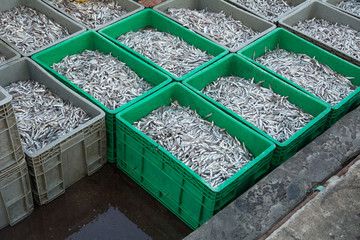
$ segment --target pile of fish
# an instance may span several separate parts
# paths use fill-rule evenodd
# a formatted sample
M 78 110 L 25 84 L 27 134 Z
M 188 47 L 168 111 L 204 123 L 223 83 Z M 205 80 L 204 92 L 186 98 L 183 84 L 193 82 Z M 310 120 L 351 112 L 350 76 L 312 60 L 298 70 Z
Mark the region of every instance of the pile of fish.
M 212 59 L 213 56 L 191 45 L 179 38 L 168 33 L 159 31 L 153 28 L 146 28 L 135 32 L 131 31 L 125 34 L 120 36 L 117 40 L 136 51 L 175 76 L 180 77 L 193 70 Z
M 227 16 L 224 12 L 215 13 L 213 12 L 208 12 L 206 9 L 200 10 L 201 11 L 182 8 L 178 9 L 174 8 L 168 8 L 166 13 L 178 20 L 182 25 L 191 29 L 196 30 L 203 33 L 207 35 L 229 48 L 237 48 L 244 43 L 259 33 L 243 24 L 241 21 L 233 19 L 231 16 Z
M 217 187 L 233 175 L 254 158 L 244 145 L 227 133 L 225 129 L 221 129 L 215 125 L 201 118 L 196 112 L 187 107 L 181 106 L 177 101 L 173 101 L 170 106 L 163 106 L 153 111 L 138 122 L 133 123 L 133 125 L 163 147 L 199 175 L 213 187 Z
M 67 29 L 55 22 L 44 14 L 26 6 L 20 6 L 0 13 L 0 36 L 6 39 L 26 54 L 59 40 L 69 35 L 70 35 Z
M 322 41 L 337 49 L 338 49 L 346 53 L 355 58 L 360 59 L 360 33 L 356 30 L 346 25 L 335 23 L 322 19 L 313 18 L 302 21 L 300 21 L 295 25 L 293 27 L 309 36 Z
M 357 0 L 346 0 L 338 3 L 337 6 L 342 9 L 360 17 L 360 2 Z
M 6 58 L 3 54 L 2 56 L 0 52 L 0 63 L 7 61 L 6 60 Z
M 50 91 L 47 87 L 32 80 L 26 81 L 19 81 L 6 86 L 5 88 L 12 97 L 12 102 L 23 146 L 31 153 L 43 148 L 60 137 L 68 133 L 80 125 L 90 120 L 90 117 L 80 108 L 74 106 L 70 103 L 66 102 L 54 93 Z
M 326 65 L 319 62 L 314 58 L 309 57 L 308 55 L 289 52 L 283 49 L 277 48 L 269 52 L 256 59 L 256 61 L 293 82 L 328 103 L 334 106 L 348 96 L 357 86 L 353 85 L 348 78 L 334 71 Z
M 117 1 L 111 0 L 91 0 L 83 2 L 79 2 L 72 0 L 47 0 L 60 9 L 77 19 L 85 25 L 90 28 L 95 28 L 99 26 L 109 22 L 117 18 L 119 18 L 127 13 Z
M 250 9 L 256 14 L 263 16 L 271 20 L 273 20 L 277 18 L 283 14 L 291 10 L 291 9 L 295 7 L 290 4 L 285 0 L 236 0 L 238 3 Z
M 110 54 L 105 54 L 98 51 L 86 50 L 81 53 L 67 56 L 57 63 L 54 63 L 51 67 L 66 78 L 92 96 L 98 101 L 111 110 L 114 110 L 146 92 L 152 88 L 150 84 L 141 78 L 124 63 L 120 61 L 115 57 Z
M 208 96 L 221 104 L 257 127 L 279 142 L 283 142 L 289 139 L 294 134 L 312 120 L 314 117 L 288 101 L 287 97 L 277 94 L 270 89 L 261 86 L 260 82 L 256 84 L 254 83 L 254 79 L 248 80 L 235 76 L 229 76 L 227 77 L 221 77 L 209 84 L 203 89 L 201 91 Z

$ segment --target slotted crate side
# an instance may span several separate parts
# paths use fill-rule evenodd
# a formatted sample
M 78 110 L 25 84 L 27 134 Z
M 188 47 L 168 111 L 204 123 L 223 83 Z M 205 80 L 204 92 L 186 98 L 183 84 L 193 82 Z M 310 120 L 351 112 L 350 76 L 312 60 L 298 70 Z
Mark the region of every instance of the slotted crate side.
M 34 62 L 26 57 L 13 62 L 9 65 L 0 69 L 0 84 L 3 88 L 13 82 L 31 79 L 45 85 L 50 91 L 54 92 L 62 99 L 69 102 L 85 111 L 91 118 L 91 119 L 65 135 L 60 137 L 43 148 L 34 152 L 30 152 L 25 149 L 26 160 L 29 166 L 29 171 L 31 178 L 35 200 L 39 204 L 47 203 L 63 193 L 66 188 L 87 175 L 91 174 L 102 167 L 106 162 L 106 144 L 105 115 L 103 111 L 62 84 Z
M 103 110 L 106 114 L 107 147 L 108 161 L 112 163 L 116 161 L 116 132 L 115 115 L 133 104 L 151 94 L 171 82 L 170 78 L 153 67 L 145 63 L 139 59 L 117 46 L 113 43 L 97 33 L 93 31 L 88 31 L 46 50 L 34 55 L 32 58 L 55 77 L 71 89 L 95 104 Z M 91 95 L 80 88 L 51 68 L 52 64 L 60 62 L 65 56 L 76 54 L 83 52 L 85 50 L 97 50 L 105 54 L 111 54 L 123 62 L 135 72 L 140 77 L 155 87 L 140 96 L 121 106 L 120 106 L 114 110 L 110 110 Z
M 229 48 L 224 45 L 208 35 L 200 31 L 196 30 L 191 30 L 201 35 L 232 52 L 236 52 L 245 46 L 259 38 L 275 29 L 276 27 L 274 24 L 264 20 L 261 18 L 247 12 L 230 4 L 225 1 L 219 0 L 184 0 L 180 1 L 176 0 L 170 0 L 160 4 L 154 7 L 154 10 L 162 14 L 176 22 L 182 25 L 178 20 L 165 12 L 169 8 L 174 8 L 178 9 L 183 8 L 194 10 L 201 10 L 205 9 L 206 11 L 219 13 L 220 12 L 224 12 L 227 16 L 231 16 L 235 21 L 241 21 L 245 25 L 253 30 L 259 32 L 255 36 L 245 42 L 236 48 Z
M 195 229 L 211 217 L 226 204 L 248 188 L 263 174 L 268 170 L 273 151 L 275 147 L 273 143 L 206 101 L 179 83 L 173 83 L 159 91 L 117 114 L 117 147 L 118 151 L 117 166 L 121 169 L 191 227 Z M 204 118 L 208 113 L 213 113 L 207 120 L 222 128 L 225 128 L 230 135 L 235 136 L 242 142 L 243 140 L 251 153 L 256 157 L 229 179 L 219 186 L 214 188 L 188 167 L 155 142 L 135 128 L 132 123 L 139 120 L 152 111 L 162 106 L 170 104 L 172 100 L 177 101 L 184 106 L 189 106 Z
M 105 164 L 106 160 L 106 138 L 105 121 L 101 118 L 99 121 L 64 140 L 52 148 L 35 157 L 26 156 L 29 167 L 29 172 L 33 179 L 34 193 L 35 200 L 39 205 L 47 203 L 64 193 L 66 188 L 67 188 L 82 178 L 95 172 Z M 78 159 L 83 160 L 74 162 L 74 159 Z
M 12 226 L 25 218 L 32 213 L 34 207 L 28 172 L 24 157 L 21 162 L 10 167 L 5 170 L 0 170 L 0 230 L 8 225 Z
M 285 17 L 291 13 L 299 8 L 300 8 L 308 3 L 313 0 L 285 0 L 285 2 L 286 2 L 294 6 L 296 6 L 295 7 L 272 20 L 267 17 L 256 12 L 252 9 L 239 2 L 236 0 L 226 0 L 239 8 L 246 10 L 246 11 L 265 19 L 270 22 L 276 23 L 280 21 L 279 20 Z
M 4 41 L 23 56 L 27 56 L 28 57 L 47 48 L 72 37 L 80 33 L 85 31 L 86 29 L 72 20 L 63 15 L 40 0 L 14 0 L 10 1 L 4 0 L 0 0 L 0 12 L 4 12 L 16 7 L 20 6 L 20 5 L 29 7 L 34 9 L 44 14 L 48 17 L 52 19 L 63 27 L 68 29 L 70 35 L 66 37 L 28 53 L 25 53 L 4 37 L 0 37 Z
M 326 51 L 286 30 L 280 28 L 246 47 L 238 52 L 242 56 L 244 56 L 247 60 L 269 72 L 282 80 L 317 99 L 330 108 L 331 108 L 326 125 L 329 127 L 337 121 L 348 112 L 360 104 L 360 68 Z M 307 55 L 311 57 L 315 57 L 318 61 L 328 66 L 335 71 L 347 77 L 351 77 L 350 81 L 355 85 L 359 87 L 353 91 L 353 92 L 335 106 L 330 105 L 313 94 L 286 78 L 280 75 L 268 68 L 258 63 L 253 59 L 261 56 L 265 54 L 265 46 L 267 51 L 272 50 L 278 47 L 284 50 Z
M 42 1 L 58 11 L 59 12 L 64 15 L 81 25 L 85 28 L 89 30 L 95 30 L 95 31 L 99 30 L 116 22 L 120 20 L 138 12 L 144 9 L 144 7 L 138 3 L 130 0 L 115 0 L 122 8 L 123 9 L 127 11 L 127 13 L 119 17 L 98 26 L 94 28 L 91 28 L 87 26 L 77 18 L 63 10 L 56 6 L 51 2 L 46 0 L 42 0 Z
M 120 46 L 128 51 L 166 74 L 176 81 L 182 81 L 191 75 L 216 61 L 227 54 L 228 50 L 195 33 L 151 9 L 146 9 L 142 11 L 118 22 L 99 31 L 98 32 L 116 44 Z M 214 58 L 193 70 L 179 77 L 176 76 L 167 71 L 149 59 L 118 41 L 117 40 L 118 37 L 131 31 L 137 31 L 146 27 L 152 27 L 160 31 L 166 32 L 183 40 L 193 46 L 214 56 Z
M 187 86 L 205 99 L 248 126 L 269 139 L 277 145 L 273 155 L 272 164 L 278 165 L 285 161 L 322 132 L 325 128 L 328 115 L 330 110 L 326 105 L 291 86 L 242 58 L 236 54 L 230 54 L 219 61 L 184 81 L 184 85 Z M 271 88 L 274 92 L 283 96 L 288 96 L 288 100 L 299 107 L 306 112 L 314 116 L 313 120 L 298 131 L 287 140 L 281 143 L 274 139 L 254 125 L 216 101 L 200 92 L 203 88 L 213 81 L 217 80 L 219 76 L 238 76 L 247 79 L 254 78 L 255 83 L 262 81 L 262 87 Z
M 6 60 L 4 62 L 0 62 L 0 66 L 8 63 L 19 58 L 20 58 L 20 54 L 18 53 L 8 45 L 4 42 L 1 39 L 0 41 L 0 56 L 2 55 L 4 56 Z
M 0 171 L 5 169 L 20 162 L 24 157 L 16 120 L 14 112 L 11 101 L 11 97 L 5 90 L 0 87 Z
M 300 21 L 315 18 L 323 19 L 331 22 L 349 26 L 359 32 L 360 32 L 360 19 L 354 17 L 332 7 L 318 1 L 314 1 L 298 9 L 287 16 L 279 20 L 279 26 L 284 28 L 289 31 L 294 33 L 304 39 L 338 56 L 343 59 L 352 63 L 360 67 L 360 60 L 344 52 L 339 49 L 333 47 L 327 43 L 321 40 L 316 39 L 308 35 L 301 31 L 297 30 L 292 26 Z

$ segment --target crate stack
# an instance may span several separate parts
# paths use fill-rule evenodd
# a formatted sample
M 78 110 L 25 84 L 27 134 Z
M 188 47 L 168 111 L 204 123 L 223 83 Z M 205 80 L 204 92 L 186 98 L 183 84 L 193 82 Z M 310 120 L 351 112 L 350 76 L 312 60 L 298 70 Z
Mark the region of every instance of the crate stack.
M 34 199 L 37 204 L 41 205 L 50 202 L 65 192 L 65 189 L 87 175 L 91 175 L 102 167 L 106 161 L 106 146 L 105 113 L 98 108 L 79 96 L 63 85 L 29 58 L 22 58 L 0 68 L 0 86 L 4 88 L 20 81 L 25 81 L 32 80 L 46 87 L 52 93 L 56 93 L 56 97 L 82 110 L 89 116 L 89 120 L 57 138 L 46 145 L 31 151 L 25 147 L 22 150 L 18 132 L 16 142 L 12 141 L 14 147 L 19 155 L 24 152 L 29 171 Z M 12 111 L 12 125 L 17 131 L 14 111 Z
M 28 171 L 23 152 L 15 116 L 11 101 L 11 97 L 5 90 L 0 87 L 0 229 L 1 229 L 8 225 L 13 225 L 30 215 L 34 208 L 32 195 Z
M 31 79 L 43 84 L 62 99 L 70 102 L 84 110 L 92 118 L 89 122 L 56 139 L 52 143 L 33 152 L 22 149 L 13 109 L 8 94 L 0 92 L 0 194 L 0 227 L 13 224 L 29 214 L 33 209 L 29 177 L 35 202 L 40 205 L 47 203 L 64 193 L 65 189 L 86 175 L 94 174 L 106 161 L 113 163 L 191 227 L 197 228 L 252 185 L 273 167 L 281 164 L 351 110 L 360 105 L 360 62 L 358 53 L 354 56 L 295 27 L 298 22 L 315 18 L 320 18 L 352 27 L 358 32 L 360 20 L 330 6 L 339 0 L 314 1 L 310 0 L 264 0 L 262 4 L 249 0 L 168 0 L 152 9 L 147 9 L 132 0 L 115 0 L 111 2 L 124 11 L 108 15 L 108 6 L 102 5 L 102 9 L 92 6 L 102 1 L 89 1 L 83 3 L 49 0 L 11 1 L 0 0 L 0 13 L 24 5 L 50 17 L 69 31 L 67 35 L 26 53 L 20 48 L 23 43 L 16 43 L 0 35 L 0 53 L 7 43 L 25 58 L 14 60 L 21 55 L 9 55 L 7 63 L 0 67 L 0 88 L 21 80 L 25 81 Z M 214 185 L 204 178 L 182 159 L 141 130 L 135 127 L 136 123 L 160 108 L 171 107 L 175 102 L 190 111 L 194 111 L 214 128 L 218 127 L 237 140 L 253 158 L 227 178 L 219 185 Z M 300 85 L 257 60 L 268 53 L 279 49 L 285 51 L 306 55 L 318 65 L 323 64 L 347 78 L 355 89 L 336 104 L 332 105 Z M 246 86 L 254 85 L 256 91 L 245 90 L 244 99 L 232 99 L 224 103 L 223 99 L 240 95 L 229 90 L 246 88 L 222 84 L 218 89 L 218 97 L 203 90 L 223 78 L 233 78 L 232 83 L 244 81 Z M 173 147 L 194 145 L 188 142 L 190 133 L 181 129 L 182 136 L 174 141 Z M 208 145 L 201 154 L 185 155 L 190 163 L 194 160 L 193 155 L 215 156 L 218 161 L 220 151 L 210 151 Z M 223 167 L 210 167 L 202 165 L 198 167 L 211 176 L 218 174 Z M 286 125 L 280 117 L 286 115 L 294 123 L 306 118 L 299 126 Z M 250 116 L 243 113 L 243 105 L 251 106 Z M 156 118 L 146 126 L 155 126 L 160 123 Z M 256 103 L 260 108 L 250 101 L 261 98 L 265 100 Z M 263 98 L 271 89 L 272 99 Z M 173 129 L 161 130 L 167 134 L 172 135 Z M 276 108 L 285 101 L 288 108 Z M 266 125 L 273 130 L 266 132 L 262 126 Z M 262 114 L 248 119 L 253 112 Z M 202 145 L 216 141 L 213 137 Z M 164 121 L 163 125 L 177 125 Z M 234 108 L 235 100 L 241 103 Z M 232 154 L 232 150 L 226 149 L 227 154 Z M 287 112 L 296 108 L 297 112 Z M 148 86 L 141 89 L 141 84 Z M 278 139 L 279 135 L 287 136 Z

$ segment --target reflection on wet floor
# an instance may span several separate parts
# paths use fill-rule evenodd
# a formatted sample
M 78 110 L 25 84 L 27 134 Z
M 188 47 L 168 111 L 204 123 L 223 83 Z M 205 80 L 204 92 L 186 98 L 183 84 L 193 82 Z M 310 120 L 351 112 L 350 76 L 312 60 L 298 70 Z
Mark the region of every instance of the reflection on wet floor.
M 48 204 L 41 206 L 36 206 L 34 211 L 29 217 L 12 227 L 6 227 L 0 231 L 0 240 L 20 240 L 75 239 L 84 239 L 88 240 L 97 239 L 105 240 L 120 239 L 182 239 L 193 231 L 172 213 L 163 206 L 155 199 L 112 164 L 106 164 L 100 171 L 89 177 L 86 177 L 66 190 L 64 194 Z
M 113 239 L 152 239 L 135 224 L 127 218 L 124 214 L 120 212 L 118 208 L 109 205 L 108 210 L 103 213 L 98 215 L 94 220 L 87 224 L 82 226 L 78 232 L 74 233 L 67 238 L 67 240 L 96 239 L 106 239 L 104 238 Z M 104 233 L 107 233 L 105 238 Z

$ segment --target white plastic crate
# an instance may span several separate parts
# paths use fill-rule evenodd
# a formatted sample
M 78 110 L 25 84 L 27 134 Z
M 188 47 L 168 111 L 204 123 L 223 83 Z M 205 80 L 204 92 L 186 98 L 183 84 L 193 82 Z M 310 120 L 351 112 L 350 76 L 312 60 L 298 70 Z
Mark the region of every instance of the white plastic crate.
M 0 171 L 0 230 L 8 225 L 14 225 L 31 214 L 34 208 L 33 199 L 30 184 L 27 166 L 23 157 L 22 160 L 19 164 L 16 164 L 4 170 Z
M 106 142 L 105 113 L 100 109 L 68 88 L 57 80 L 29 58 L 21 58 L 6 66 L 0 68 L 0 85 L 4 87 L 14 82 L 31 79 L 43 84 L 62 99 L 71 103 L 75 106 L 82 108 L 91 118 L 90 120 L 52 142 L 45 147 L 35 152 L 30 152 L 24 149 L 25 157 L 28 165 L 35 202 L 40 205 L 49 202 L 65 192 L 65 189 L 87 175 L 90 175 L 102 167 L 106 162 Z
M 21 145 L 21 143 L 14 112 L 11 102 L 11 97 L 5 90 L 0 87 L 0 171 L 1 171 L 20 162 L 24 158 L 24 154 Z

